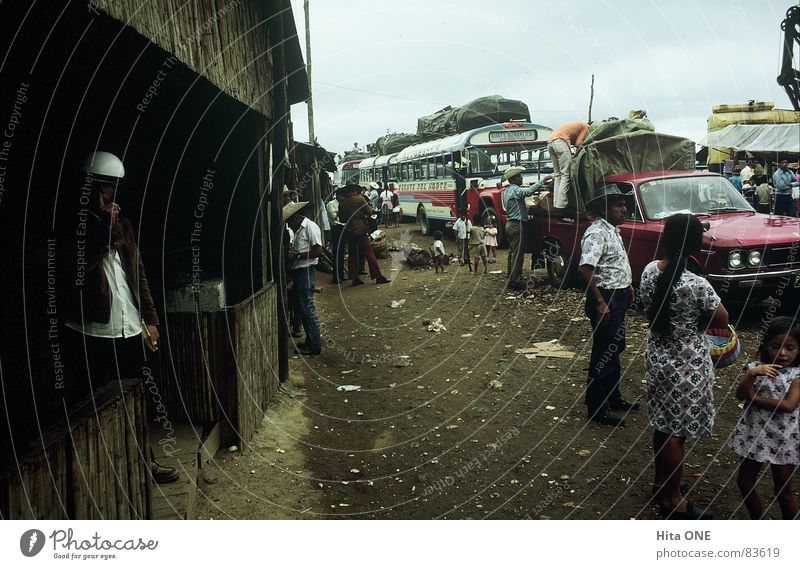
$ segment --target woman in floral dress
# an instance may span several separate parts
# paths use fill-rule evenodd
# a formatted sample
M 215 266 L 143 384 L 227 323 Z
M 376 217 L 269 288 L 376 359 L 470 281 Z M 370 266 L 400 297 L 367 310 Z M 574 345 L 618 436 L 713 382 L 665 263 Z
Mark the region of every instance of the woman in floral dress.
M 653 496 L 659 506 L 661 514 L 672 519 L 710 519 L 710 513 L 691 504 L 682 498 L 680 487 L 686 437 L 710 436 L 715 416 L 713 392 L 714 370 L 705 333 L 706 327 L 727 328 L 728 315 L 719 297 L 707 280 L 686 270 L 687 258 L 701 248 L 703 229 L 698 219 L 685 213 L 667 218 L 662 239 L 666 258 L 649 263 L 641 276 L 640 293 L 651 327 L 647 341 L 645 365 L 646 369 L 648 417 L 654 429 L 653 438 L 655 469 Z

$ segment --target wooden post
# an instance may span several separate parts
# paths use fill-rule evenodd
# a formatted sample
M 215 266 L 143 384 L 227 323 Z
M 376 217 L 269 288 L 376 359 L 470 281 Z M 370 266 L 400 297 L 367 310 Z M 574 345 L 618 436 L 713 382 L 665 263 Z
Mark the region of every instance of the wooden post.
M 308 109 L 308 121 L 309 141 L 312 146 L 316 144 L 314 125 L 312 89 L 312 77 L 311 48 L 310 30 L 309 9 L 309 0 L 304 0 L 305 33 L 306 37 L 306 65 L 308 88 L 307 111 Z
M 592 121 L 592 110 L 594 90 L 594 74 L 591 75 L 590 98 L 588 112 L 588 122 L 591 123 Z

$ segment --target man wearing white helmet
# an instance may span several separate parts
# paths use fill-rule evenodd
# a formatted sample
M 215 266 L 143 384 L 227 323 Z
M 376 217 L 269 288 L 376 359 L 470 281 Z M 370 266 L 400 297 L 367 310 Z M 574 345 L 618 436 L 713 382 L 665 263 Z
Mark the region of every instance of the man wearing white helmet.
M 77 216 L 63 229 L 70 234 L 75 249 L 65 249 L 61 263 L 69 263 L 66 325 L 72 360 L 73 384 L 70 391 L 72 400 L 78 400 L 104 384 L 117 379 L 142 377 L 145 345 L 155 351 L 159 343 L 158 318 L 131 223 L 120 215 L 121 209 L 113 199 L 126 173 L 123 164 L 115 155 L 105 152 L 94 152 L 88 156 L 84 165 L 84 182 L 77 198 Z M 175 482 L 179 476 L 175 468 L 166 468 L 154 463 L 152 470 L 156 483 Z

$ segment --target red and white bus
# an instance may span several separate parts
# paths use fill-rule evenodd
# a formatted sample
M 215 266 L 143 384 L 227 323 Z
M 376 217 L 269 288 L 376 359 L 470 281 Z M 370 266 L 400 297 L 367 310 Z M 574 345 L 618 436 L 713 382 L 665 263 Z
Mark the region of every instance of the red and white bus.
M 470 131 L 407 147 L 387 161 L 387 179 L 394 182 L 404 215 L 414 218 L 423 234 L 430 235 L 434 229 L 452 225 L 459 210 L 467 210 L 469 217 L 479 213 L 485 218 L 492 217 L 498 228 L 498 235 L 502 241 L 506 217 L 502 205 L 501 194 L 504 188 L 500 181 L 504 171 L 511 166 L 524 166 L 523 179 L 527 185 L 552 172 L 552 164 L 546 149 L 547 140 L 552 131 L 549 127 L 530 123 L 513 121 L 479 128 Z

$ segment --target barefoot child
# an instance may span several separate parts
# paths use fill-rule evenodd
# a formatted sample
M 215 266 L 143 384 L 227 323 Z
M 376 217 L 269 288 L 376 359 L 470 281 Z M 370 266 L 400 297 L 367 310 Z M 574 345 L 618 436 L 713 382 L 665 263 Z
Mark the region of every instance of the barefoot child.
M 784 519 L 794 519 L 798 514 L 798 506 L 791 487 L 791 479 L 800 461 L 800 410 L 800 367 L 800 326 L 790 318 L 776 316 L 768 326 L 759 349 L 759 361 L 750 363 L 745 376 L 740 383 L 736 392 L 737 397 L 746 401 L 743 415 L 732 433 L 729 443 L 732 450 L 743 457 L 738 474 L 738 485 L 751 518 L 760 519 L 765 512 L 756 488 L 760 470 L 765 462 L 770 464 L 775 492 Z
M 442 241 L 443 235 L 441 231 L 434 231 L 434 242 L 431 248 L 431 252 L 434 260 L 436 274 L 438 273 L 440 268 L 445 273 L 445 255 L 444 246 Z
M 484 229 L 481 225 L 481 214 L 476 214 L 473 219 L 473 223 L 469 231 L 469 256 L 474 262 L 474 272 L 477 276 L 479 258 L 483 262 L 484 274 L 487 274 L 487 263 L 486 248 L 484 242 Z M 472 264 L 469 269 L 472 270 Z
M 496 227 L 494 227 L 492 218 L 488 215 L 484 226 L 485 236 L 484 240 L 488 253 L 488 263 L 495 263 L 496 259 L 497 235 L 498 231 Z

